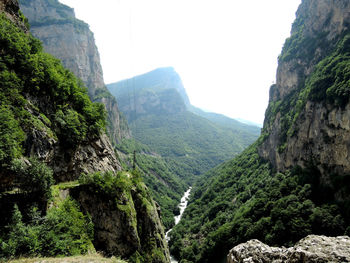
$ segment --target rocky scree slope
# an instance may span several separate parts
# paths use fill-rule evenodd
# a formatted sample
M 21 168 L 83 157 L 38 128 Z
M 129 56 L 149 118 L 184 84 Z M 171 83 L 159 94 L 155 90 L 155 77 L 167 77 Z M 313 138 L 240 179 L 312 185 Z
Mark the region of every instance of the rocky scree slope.
M 95 42 L 93 34 L 90 30 L 88 25 L 82 21 L 75 18 L 75 14 L 73 9 L 58 2 L 58 0 L 19 0 L 20 4 L 21 10 L 28 19 L 31 26 L 30 29 L 33 35 L 42 41 L 45 51 L 60 59 L 65 67 L 69 69 L 80 79 L 84 82 L 87 87 L 91 100 L 101 102 L 105 105 L 108 116 L 108 133 L 113 143 L 118 143 L 123 138 L 130 138 L 130 133 L 125 118 L 120 114 L 116 100 L 111 95 L 106 88 L 104 83 L 102 67 L 101 67 L 99 54 Z
M 19 7 L 16 1 L 2 1 L 0 3 L 1 12 L 0 17 L 0 102 L 0 208 L 3 213 L 0 222 L 0 260 L 18 256 L 44 256 L 67 255 L 86 253 L 96 248 L 109 255 L 121 256 L 135 262 L 170 262 L 157 207 L 137 173 L 123 173 L 108 138 L 105 134 L 105 107 L 99 103 L 92 103 L 83 84 L 71 72 L 64 68 L 59 60 L 44 52 L 40 42 L 29 33 L 23 30 L 26 21 L 19 11 Z M 129 239 L 129 233 L 119 232 L 128 226 L 132 228 L 137 242 Z M 100 200 L 100 207 L 93 214 L 84 204 L 97 205 L 96 200 Z M 126 252 L 119 247 L 130 244 L 131 249 Z M 106 246 L 99 246 L 101 235 Z M 107 207 L 109 214 L 101 208 Z M 94 188 L 93 193 L 87 191 Z M 106 228 L 103 224 L 110 224 Z
M 217 262 L 220 254 L 224 259 L 231 247 L 254 238 L 273 246 L 278 245 L 291 246 L 296 242 L 309 234 L 319 234 L 333 236 L 350 234 L 350 202 L 348 149 L 349 143 L 349 122 L 350 38 L 350 30 L 349 1 L 303 0 L 297 12 L 297 16 L 292 28 L 292 35 L 286 41 L 279 59 L 276 85 L 271 86 L 269 106 L 266 111 L 264 125 L 261 136 L 255 143 L 236 158 L 213 169 L 200 179 L 194 188 L 192 197 L 180 223 L 172 230 L 170 247 L 173 254 L 182 259 L 192 262 Z

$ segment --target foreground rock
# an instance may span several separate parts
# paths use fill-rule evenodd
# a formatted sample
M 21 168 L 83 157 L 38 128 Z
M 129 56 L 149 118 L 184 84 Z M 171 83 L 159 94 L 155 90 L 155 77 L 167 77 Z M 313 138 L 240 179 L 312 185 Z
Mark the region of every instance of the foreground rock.
M 288 248 L 269 247 L 269 246 L 255 239 L 239 245 L 231 249 L 227 257 L 227 263 L 264 263 L 266 262 L 279 263 L 285 262 L 286 263 L 299 263 L 306 262 L 310 263 L 335 262 L 350 262 L 350 238 L 346 236 L 332 237 L 310 235 L 299 241 L 294 247 Z

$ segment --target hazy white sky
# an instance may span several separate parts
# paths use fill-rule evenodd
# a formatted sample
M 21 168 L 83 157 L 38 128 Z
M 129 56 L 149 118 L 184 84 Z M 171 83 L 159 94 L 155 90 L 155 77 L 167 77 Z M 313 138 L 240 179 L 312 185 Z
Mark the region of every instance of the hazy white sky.
M 301 0 L 139 0 L 61 0 L 59 1 L 74 8 L 77 17 L 88 23 L 95 36 L 101 59 L 106 84 L 141 74 L 159 67 L 173 66 L 180 75 L 192 104 L 198 107 L 236 118 L 241 118 L 262 124 L 267 105 L 269 87 L 275 80 L 278 56 L 285 40 L 289 36 L 292 23 Z

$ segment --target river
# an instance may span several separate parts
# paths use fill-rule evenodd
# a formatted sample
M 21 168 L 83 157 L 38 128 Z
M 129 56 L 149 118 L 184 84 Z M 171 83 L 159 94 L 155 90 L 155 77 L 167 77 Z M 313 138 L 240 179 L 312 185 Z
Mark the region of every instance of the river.
M 178 206 L 180 209 L 180 214 L 174 217 L 175 221 L 175 225 L 177 225 L 179 222 L 187 206 L 189 197 L 192 187 L 190 187 L 184 194 L 182 198 L 181 199 L 180 203 Z M 172 230 L 173 229 L 171 229 L 167 231 L 165 237 L 168 243 L 170 239 L 169 234 Z M 171 263 L 178 263 L 178 262 L 175 258 L 170 255 Z

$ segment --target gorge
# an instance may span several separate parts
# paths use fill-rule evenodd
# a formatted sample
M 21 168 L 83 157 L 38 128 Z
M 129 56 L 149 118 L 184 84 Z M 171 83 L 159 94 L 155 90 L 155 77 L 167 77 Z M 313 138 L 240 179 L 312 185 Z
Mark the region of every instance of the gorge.
M 177 214 L 174 219 L 175 219 L 175 225 L 177 225 L 181 219 L 182 216 L 187 206 L 188 202 L 188 201 L 190 194 L 192 188 L 190 187 L 184 194 L 179 205 L 177 206 L 180 208 L 180 212 L 178 216 Z M 165 237 L 168 243 L 170 240 L 169 233 L 173 230 L 171 229 L 170 229 L 166 232 Z M 170 254 L 170 259 L 171 263 L 177 263 L 178 261 L 171 255 Z
M 303 0 L 299 6 L 290 36 L 286 41 L 279 57 L 276 81 L 271 87 L 263 128 L 247 125 L 219 114 L 206 112 L 192 105 L 179 75 L 172 67 L 159 68 L 133 78 L 105 85 L 97 47 L 88 25 L 75 17 L 73 9 L 54 0 L 0 0 L 0 207 L 2 214 L 0 221 L 0 262 L 22 257 L 58 257 L 99 253 L 117 262 L 144 263 L 212 263 L 227 259 L 229 263 L 253 262 L 348 262 L 350 258 L 350 167 L 349 163 L 350 135 L 350 2 L 346 0 Z

